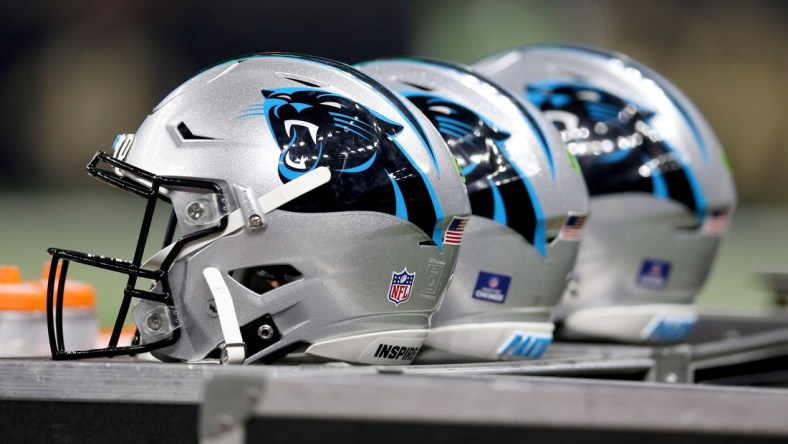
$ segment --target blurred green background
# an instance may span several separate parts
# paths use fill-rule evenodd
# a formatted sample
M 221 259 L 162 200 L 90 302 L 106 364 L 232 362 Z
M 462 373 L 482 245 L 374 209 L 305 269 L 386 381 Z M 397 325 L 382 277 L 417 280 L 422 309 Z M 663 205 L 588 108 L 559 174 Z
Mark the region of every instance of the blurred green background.
M 699 303 L 705 306 L 724 306 L 744 313 L 771 303 L 770 291 L 756 278 L 759 271 L 788 270 L 788 251 L 784 228 L 788 223 L 788 151 L 783 146 L 788 137 L 788 87 L 788 1 L 694 1 L 556 0 L 548 1 L 484 0 L 320 1 L 316 0 L 207 2 L 185 1 L 46 1 L 8 3 L 0 20 L 0 128 L 4 137 L 0 151 L 0 263 L 20 265 L 25 279 L 38 278 L 48 247 L 55 246 L 128 258 L 132 252 L 143 210 L 140 200 L 92 181 L 83 168 L 96 150 L 108 150 L 117 133 L 134 132 L 153 106 L 172 89 L 199 70 L 226 59 L 262 51 L 283 51 L 313 54 L 351 63 L 382 56 L 417 55 L 470 63 L 494 52 L 529 43 L 568 42 L 595 45 L 623 52 L 654 68 L 679 86 L 704 112 L 728 151 L 741 201 L 732 221 L 729 236 Z M 73 277 L 93 282 L 100 296 L 101 323 L 110 324 L 122 283 L 115 276 L 76 267 Z

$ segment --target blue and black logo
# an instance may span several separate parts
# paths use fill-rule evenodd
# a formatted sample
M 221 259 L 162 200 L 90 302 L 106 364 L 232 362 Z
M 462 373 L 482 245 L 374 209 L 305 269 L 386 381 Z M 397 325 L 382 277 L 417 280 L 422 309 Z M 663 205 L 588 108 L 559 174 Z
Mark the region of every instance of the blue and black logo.
M 423 92 L 402 91 L 402 94 L 421 110 L 439 131 L 455 156 L 465 178 L 473 214 L 492 219 L 517 231 L 541 253 L 545 254 L 544 222 L 538 199 L 528 180 L 511 160 L 504 144 L 510 138 L 510 134 L 499 129 L 485 118 L 467 108 L 447 99 Z
M 655 289 L 662 289 L 666 287 L 668 282 L 672 265 L 669 261 L 667 261 L 656 259 L 645 259 L 643 261 L 636 281 L 639 286 Z
M 286 183 L 319 166 L 326 166 L 332 171 L 330 183 L 298 198 L 284 206 L 284 210 L 306 212 L 375 211 L 391 214 L 413 223 L 430 235 L 438 246 L 442 245 L 441 233 L 442 211 L 434 191 L 425 175 L 395 140 L 404 127 L 342 95 L 320 89 L 303 87 L 293 87 L 262 91 L 264 104 L 250 106 L 242 116 L 265 115 L 271 132 L 281 150 L 278 169 L 281 180 Z
M 505 303 L 511 281 L 511 276 L 482 271 L 480 271 L 472 294 L 472 298 L 501 304 Z
M 557 81 L 544 81 L 528 85 L 525 92 L 529 101 L 542 110 L 562 134 L 571 151 L 576 157 L 584 175 L 591 196 L 627 192 L 647 192 L 663 199 L 672 199 L 685 205 L 694 212 L 700 221 L 704 217 L 706 205 L 704 196 L 691 168 L 683 162 L 678 153 L 666 140 L 662 139 L 651 123 L 655 113 L 631 101 L 623 99 L 591 86 L 579 82 Z

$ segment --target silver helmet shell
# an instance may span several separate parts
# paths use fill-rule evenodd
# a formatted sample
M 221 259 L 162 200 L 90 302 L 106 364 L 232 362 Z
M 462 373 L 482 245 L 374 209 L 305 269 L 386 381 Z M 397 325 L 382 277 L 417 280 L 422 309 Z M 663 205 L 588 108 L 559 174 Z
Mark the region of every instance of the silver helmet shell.
M 487 359 L 519 359 L 540 356 L 552 339 L 553 327 L 551 312 L 560 299 L 577 254 L 579 237 L 578 223 L 587 214 L 588 196 L 583 180 L 555 130 L 529 105 L 493 82 L 462 66 L 432 60 L 394 59 L 363 63 L 360 68 L 407 98 L 427 116 L 448 143 L 464 175 L 471 203 L 472 215 L 465 230 L 456 273 L 443 303 L 432 319 L 427 345 L 457 354 Z
M 654 71 L 623 55 L 602 50 L 570 46 L 548 45 L 522 48 L 497 54 L 476 63 L 476 68 L 524 96 L 553 121 L 582 168 L 591 196 L 591 209 L 572 284 L 556 314 L 568 338 L 581 336 L 635 342 L 668 342 L 682 339 L 698 318 L 693 303 L 709 273 L 736 200 L 733 180 L 720 142 L 700 112 L 682 92 Z
M 152 293 L 171 293 L 172 307 L 163 311 L 161 301 L 142 298 L 133 309 L 142 344 L 160 342 L 161 330 L 179 334 L 177 340 L 152 352 L 159 359 L 183 361 L 202 360 L 227 343 L 219 298 L 204 270 L 218 270 L 220 287 L 226 286 L 246 346 L 245 363 L 291 352 L 356 363 L 401 364 L 410 362 L 426 338 L 429 316 L 436 310 L 454 270 L 459 246 L 442 242 L 446 230 L 455 218 L 463 219 L 470 212 L 465 189 L 446 144 L 423 116 L 413 113 L 396 95 L 374 80 L 344 64 L 321 59 L 283 54 L 265 54 L 224 63 L 199 74 L 169 94 L 144 121 L 129 146 L 115 146 L 115 159 L 125 162 L 125 176 L 132 167 L 158 178 L 195 179 L 217 185 L 217 194 L 199 194 L 195 189 L 173 187 L 159 192 L 171 201 L 178 228 L 185 237 L 223 217 L 242 221 L 242 225 L 189 243 L 175 256 L 165 249 L 139 267 L 157 270 L 167 278 L 156 280 Z M 293 198 L 285 196 L 284 187 L 322 169 L 331 173 L 326 183 Z M 265 208 L 272 200 L 282 204 L 271 212 Z M 439 276 L 429 275 L 437 265 Z

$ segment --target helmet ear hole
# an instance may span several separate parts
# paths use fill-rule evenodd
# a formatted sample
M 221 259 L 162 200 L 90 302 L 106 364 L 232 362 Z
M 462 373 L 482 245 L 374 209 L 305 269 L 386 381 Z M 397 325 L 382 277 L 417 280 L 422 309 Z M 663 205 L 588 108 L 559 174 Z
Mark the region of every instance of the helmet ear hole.
M 256 293 L 261 295 L 267 292 L 303 278 L 303 274 L 299 271 L 290 265 L 284 264 L 268 265 L 244 268 L 233 270 L 228 274 L 235 280 L 246 288 Z
M 192 132 L 184 122 L 180 122 L 176 128 L 182 139 L 183 140 L 215 140 L 215 138 L 198 135 L 193 134 Z

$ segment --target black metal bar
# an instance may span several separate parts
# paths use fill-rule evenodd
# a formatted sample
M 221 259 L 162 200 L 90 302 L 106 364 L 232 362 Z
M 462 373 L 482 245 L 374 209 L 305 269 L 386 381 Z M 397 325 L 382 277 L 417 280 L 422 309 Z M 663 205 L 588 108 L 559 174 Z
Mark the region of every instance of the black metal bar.
M 69 260 L 64 260 L 62 266 L 59 271 L 60 271 L 56 304 L 55 318 L 56 324 L 56 335 L 59 339 L 58 343 L 59 345 L 59 350 L 62 351 L 65 349 L 63 328 L 62 315 L 63 317 L 63 306 L 66 277 L 68 270 Z
M 53 357 L 58 353 L 58 339 L 55 333 L 54 304 L 54 282 L 56 278 L 58 265 L 60 259 L 59 255 L 54 254 L 50 265 L 48 280 L 46 313 L 47 315 L 47 328 L 50 345 L 50 350 Z

